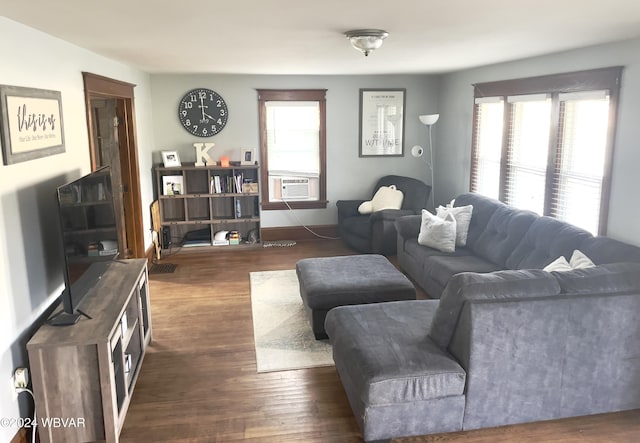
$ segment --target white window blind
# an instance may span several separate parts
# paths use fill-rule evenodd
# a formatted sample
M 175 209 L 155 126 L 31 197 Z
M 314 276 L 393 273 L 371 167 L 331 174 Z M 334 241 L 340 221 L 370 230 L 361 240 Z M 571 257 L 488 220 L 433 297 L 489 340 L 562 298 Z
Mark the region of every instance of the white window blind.
M 270 175 L 303 175 L 316 177 L 320 174 L 319 151 L 320 111 L 318 101 L 267 101 L 266 106 L 266 126 L 268 149 L 268 163 Z
M 602 194 L 602 186 L 605 169 L 609 107 L 609 97 L 606 91 L 588 91 L 575 94 L 560 94 L 560 133 L 557 152 L 557 168 L 554 175 L 555 187 L 552 197 L 552 210 L 558 218 L 594 233 L 598 233 L 598 224 Z
M 592 70 L 474 84 L 474 122 L 471 157 L 471 190 L 499 199 L 512 206 L 563 220 L 597 235 L 606 235 L 612 177 L 613 139 L 616 124 L 622 67 L 611 67 Z M 492 103 L 504 103 L 504 118 L 496 117 L 493 123 L 488 123 Z
M 551 114 L 551 98 L 546 95 L 533 95 L 527 96 L 509 97 L 511 117 L 510 121 L 508 149 L 506 160 L 506 171 L 505 202 L 518 208 L 530 210 L 542 215 L 544 213 L 545 193 Z
M 504 103 L 501 97 L 476 99 L 475 145 L 474 150 L 476 167 L 473 171 L 471 181 L 471 190 L 493 198 L 498 199 L 500 188 L 500 165 L 503 133 Z

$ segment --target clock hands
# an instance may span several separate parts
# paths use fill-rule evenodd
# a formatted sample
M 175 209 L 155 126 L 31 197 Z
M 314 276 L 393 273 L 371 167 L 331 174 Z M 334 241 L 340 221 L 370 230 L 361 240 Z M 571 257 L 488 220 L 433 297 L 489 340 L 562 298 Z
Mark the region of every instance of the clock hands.
M 206 120 L 206 118 L 213 120 L 214 118 L 205 112 L 205 109 L 208 109 L 208 106 L 204 105 L 204 98 L 202 97 L 200 97 L 200 105 L 197 107 L 201 109 L 202 115 L 202 121 Z
M 202 119 L 204 122 L 206 113 L 205 112 L 205 108 L 208 108 L 208 106 L 205 106 L 204 103 L 204 98 L 202 97 L 200 97 L 200 104 L 199 108 L 201 109 L 202 113 Z

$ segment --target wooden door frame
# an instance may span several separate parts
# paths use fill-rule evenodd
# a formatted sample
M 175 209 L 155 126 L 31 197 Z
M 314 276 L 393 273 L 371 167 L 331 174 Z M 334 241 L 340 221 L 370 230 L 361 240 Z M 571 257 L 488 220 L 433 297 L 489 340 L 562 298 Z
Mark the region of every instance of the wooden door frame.
M 134 98 L 134 89 L 136 85 L 87 72 L 82 72 L 85 91 L 85 102 L 91 160 L 91 171 L 95 170 L 97 166 L 97 147 L 94 142 L 93 126 L 93 115 L 91 104 L 91 98 L 119 99 L 117 106 L 122 106 L 124 111 L 123 121 L 119 130 L 120 134 L 120 145 L 121 161 L 123 165 L 121 172 L 124 182 L 129 184 L 128 196 L 123 199 L 127 217 L 131 221 L 132 231 L 128 237 L 128 246 L 131 251 L 132 258 L 142 258 L 146 257 L 144 245 L 140 179 L 135 119 Z

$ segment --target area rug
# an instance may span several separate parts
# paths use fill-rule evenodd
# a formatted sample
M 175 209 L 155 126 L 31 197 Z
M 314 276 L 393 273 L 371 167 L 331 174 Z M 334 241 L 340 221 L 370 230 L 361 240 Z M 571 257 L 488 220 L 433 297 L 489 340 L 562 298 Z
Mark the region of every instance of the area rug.
M 299 292 L 299 286 L 295 270 L 286 270 L 282 271 L 250 272 L 251 299 L 257 368 L 257 372 L 271 372 L 333 365 L 331 346 L 327 340 L 315 340 Z

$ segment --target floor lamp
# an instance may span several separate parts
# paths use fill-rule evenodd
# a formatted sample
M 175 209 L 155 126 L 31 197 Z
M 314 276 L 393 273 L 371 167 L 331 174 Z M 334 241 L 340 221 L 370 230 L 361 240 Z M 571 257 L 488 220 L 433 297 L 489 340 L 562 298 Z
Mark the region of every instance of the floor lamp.
M 431 197 L 433 200 L 433 206 L 435 211 L 434 174 L 433 161 L 432 136 L 431 131 L 433 125 L 437 122 L 439 118 L 439 114 L 431 114 L 427 115 L 420 115 L 419 119 L 422 124 L 428 126 L 429 142 L 429 157 L 428 164 L 430 172 L 431 184 Z M 416 145 L 412 148 L 411 152 L 414 157 L 423 157 L 424 151 L 421 146 Z

